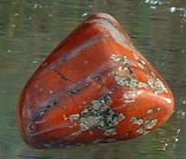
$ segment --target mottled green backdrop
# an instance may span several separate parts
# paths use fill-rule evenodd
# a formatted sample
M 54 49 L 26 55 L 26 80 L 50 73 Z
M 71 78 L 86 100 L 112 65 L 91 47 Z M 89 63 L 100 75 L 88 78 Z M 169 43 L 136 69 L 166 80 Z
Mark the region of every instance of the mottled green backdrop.
M 186 159 L 186 0 L 52 0 L 0 0 L 0 159 Z M 19 132 L 17 118 L 17 105 L 21 91 L 29 78 L 36 69 L 58 43 L 62 40 L 80 23 L 92 13 L 100 11 L 110 13 L 123 24 L 128 31 L 136 46 L 159 70 L 169 82 L 175 94 L 177 101 L 177 110 L 169 122 L 163 127 L 152 133 L 135 140 L 106 144 L 93 145 L 80 147 L 73 147 L 65 149 L 45 150 L 36 150 L 26 145 L 21 138 Z

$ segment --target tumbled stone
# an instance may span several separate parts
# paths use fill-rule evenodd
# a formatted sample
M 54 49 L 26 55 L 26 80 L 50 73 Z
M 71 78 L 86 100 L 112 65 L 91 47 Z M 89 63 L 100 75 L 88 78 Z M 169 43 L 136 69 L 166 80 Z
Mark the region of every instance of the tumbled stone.
M 61 43 L 55 49 L 41 65 L 33 75 L 26 85 L 20 98 L 19 110 L 20 126 L 23 138 L 30 145 L 37 148 L 62 147 L 72 145 L 114 141 L 135 138 L 154 130 L 167 122 L 174 110 L 175 101 L 172 93 L 167 83 L 153 66 L 139 52 L 133 45 L 125 30 L 121 26 L 112 16 L 104 13 L 98 13 L 93 15 L 81 25 Z

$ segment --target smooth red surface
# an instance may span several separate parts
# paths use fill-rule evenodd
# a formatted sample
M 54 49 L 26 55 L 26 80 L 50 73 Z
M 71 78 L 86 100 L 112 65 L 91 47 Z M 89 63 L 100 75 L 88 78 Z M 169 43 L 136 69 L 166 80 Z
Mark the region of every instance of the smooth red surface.
M 93 15 L 81 25 L 64 41 L 55 49 L 37 70 L 26 85 L 20 98 L 19 111 L 20 125 L 23 138 L 28 144 L 37 148 L 54 147 L 62 147 L 67 145 L 82 144 L 101 142 L 109 142 L 115 140 L 131 139 L 145 134 L 163 125 L 170 117 L 174 110 L 175 101 L 172 93 L 169 87 L 165 81 L 157 71 L 134 47 L 130 39 L 125 31 L 115 19 L 109 15 L 104 13 L 98 13 Z

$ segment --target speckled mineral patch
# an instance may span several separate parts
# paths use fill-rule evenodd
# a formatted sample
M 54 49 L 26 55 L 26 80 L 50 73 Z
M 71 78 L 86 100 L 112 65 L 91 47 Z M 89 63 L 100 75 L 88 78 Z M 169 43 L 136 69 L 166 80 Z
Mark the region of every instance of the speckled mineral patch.
M 114 70 L 113 71 L 111 74 L 114 78 L 116 82 L 119 86 L 124 86 L 128 87 L 133 90 L 137 88 L 148 88 L 152 89 L 155 94 L 167 93 L 167 90 L 165 86 L 162 81 L 154 76 L 151 78 L 146 82 L 142 82 L 137 80 L 133 71 L 130 63 L 130 59 L 128 57 L 120 55 L 115 55 L 114 53 L 111 57 L 111 59 L 117 66 L 118 64 L 118 68 Z
M 96 128 L 104 131 L 104 134 L 105 136 L 114 135 L 116 134 L 116 128 L 119 123 L 123 120 L 125 119 L 125 118 L 124 114 L 120 113 L 118 113 L 111 108 L 110 106 L 112 103 L 112 98 L 108 95 L 106 95 L 97 100 L 92 101 L 90 105 L 91 106 L 89 106 L 81 112 L 81 115 L 76 114 L 72 114 L 69 118 L 70 120 L 74 122 L 74 121 L 79 123 L 81 128 L 81 131 L 86 131 L 92 129 L 92 128 Z

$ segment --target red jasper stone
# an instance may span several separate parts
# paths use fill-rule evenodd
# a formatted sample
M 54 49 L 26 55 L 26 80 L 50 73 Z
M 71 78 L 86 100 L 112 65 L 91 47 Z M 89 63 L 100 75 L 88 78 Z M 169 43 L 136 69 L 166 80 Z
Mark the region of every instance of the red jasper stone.
M 108 14 L 102 13 L 98 13 L 93 15 L 81 25 L 64 41 L 58 46 L 36 71 L 25 87 L 21 96 L 19 108 L 20 125 L 23 138 L 30 145 L 37 148 L 56 147 L 62 147 L 67 145 L 84 144 L 102 142 L 107 142 L 135 138 L 145 134 L 163 125 L 169 118 L 174 111 L 174 105 L 175 103 L 173 95 L 168 85 L 157 71 L 135 48 L 126 32 L 116 20 Z

